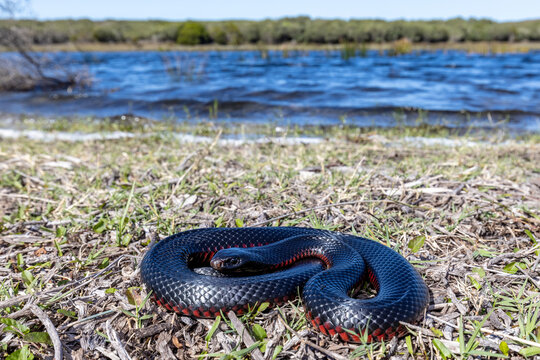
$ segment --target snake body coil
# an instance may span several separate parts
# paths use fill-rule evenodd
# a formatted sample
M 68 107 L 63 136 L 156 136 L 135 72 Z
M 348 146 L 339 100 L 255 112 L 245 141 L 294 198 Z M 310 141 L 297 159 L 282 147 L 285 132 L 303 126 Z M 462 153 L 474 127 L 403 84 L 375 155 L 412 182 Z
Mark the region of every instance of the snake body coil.
M 141 264 L 142 281 L 151 289 L 158 304 L 182 314 L 198 317 L 213 317 L 230 310 L 242 314 L 251 306 L 266 301 L 280 303 L 296 296 L 298 288 L 302 289 L 302 297 L 312 324 L 324 334 L 332 336 L 337 334 L 343 341 L 360 341 L 360 334 L 367 334 L 368 341 L 388 339 L 401 334 L 403 329 L 399 321 L 414 322 L 422 315 L 429 300 L 428 289 L 417 271 L 400 255 L 391 249 L 372 240 L 340 233 L 314 229 L 290 227 L 270 228 L 214 228 L 191 230 L 171 236 L 155 244 L 146 254 Z M 209 274 L 193 270 L 199 267 L 208 267 L 211 262 L 213 267 L 224 271 L 247 266 L 251 263 L 270 272 L 251 276 Z M 347 295 L 363 279 L 366 274 L 377 291 L 377 296 L 367 299 L 354 299 Z

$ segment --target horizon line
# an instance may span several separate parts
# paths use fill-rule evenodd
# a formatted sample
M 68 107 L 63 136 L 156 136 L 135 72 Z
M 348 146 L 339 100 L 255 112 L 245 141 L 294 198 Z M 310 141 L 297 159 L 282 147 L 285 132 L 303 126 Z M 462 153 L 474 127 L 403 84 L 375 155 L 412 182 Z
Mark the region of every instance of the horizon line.
M 158 18 L 130 18 L 108 17 L 99 18 L 93 17 L 76 16 L 72 17 L 51 17 L 41 18 L 37 16 L 0 17 L 0 20 L 33 20 L 38 21 L 87 20 L 96 22 L 105 21 L 152 21 L 175 22 L 184 22 L 188 21 L 203 22 L 243 21 L 264 21 L 269 20 L 273 21 L 291 18 L 296 18 L 305 17 L 311 20 L 321 20 L 334 21 L 332 20 L 353 21 L 357 20 L 364 21 L 384 21 L 388 22 L 401 21 L 407 21 L 411 22 L 418 21 L 447 21 L 457 19 L 468 20 L 486 20 L 499 23 L 518 22 L 533 21 L 540 20 L 540 17 L 536 17 L 517 19 L 508 19 L 502 20 L 489 17 L 481 17 L 471 16 L 467 17 L 458 15 L 446 17 L 418 18 L 410 18 L 402 17 L 394 18 L 372 17 L 327 17 L 315 17 L 300 14 L 298 15 L 285 15 L 277 17 L 247 18 L 223 18 L 219 19 L 213 18 L 209 19 L 191 18 L 178 19 Z

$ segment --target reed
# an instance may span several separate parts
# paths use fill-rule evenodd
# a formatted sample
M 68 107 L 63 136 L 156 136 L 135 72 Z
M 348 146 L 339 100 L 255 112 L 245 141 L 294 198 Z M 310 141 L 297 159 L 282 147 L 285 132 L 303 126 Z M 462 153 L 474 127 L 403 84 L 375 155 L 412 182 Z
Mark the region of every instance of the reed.
M 412 44 L 410 40 L 406 38 L 403 38 L 392 43 L 390 50 L 388 51 L 388 55 L 391 56 L 396 56 L 408 54 L 412 52 Z

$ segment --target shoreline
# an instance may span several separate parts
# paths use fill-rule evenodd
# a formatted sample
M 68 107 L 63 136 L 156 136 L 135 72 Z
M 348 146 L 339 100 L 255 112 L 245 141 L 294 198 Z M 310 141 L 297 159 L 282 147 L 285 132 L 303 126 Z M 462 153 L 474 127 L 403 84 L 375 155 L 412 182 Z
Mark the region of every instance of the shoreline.
M 223 131 L 219 131 L 213 136 L 196 135 L 188 132 L 151 132 L 139 133 L 120 131 L 82 132 L 10 129 L 0 127 L 0 139 L 24 139 L 41 142 L 53 142 L 57 141 L 68 142 L 80 142 L 153 138 L 158 139 L 173 139 L 181 143 L 203 143 L 210 144 L 217 140 L 217 144 L 224 146 L 239 146 L 249 144 L 278 144 L 282 145 L 313 144 L 330 141 L 343 141 L 343 137 L 335 139 L 325 136 L 288 135 L 284 132 L 282 136 L 258 134 L 230 134 L 222 135 Z M 531 140 L 514 140 L 498 138 L 484 139 L 479 139 L 472 136 L 455 137 L 425 136 L 400 136 L 388 137 L 376 132 L 366 133 L 362 140 L 366 142 L 376 142 L 388 147 L 398 147 L 405 145 L 416 147 L 473 147 L 506 146 L 510 144 L 525 144 Z
M 138 43 L 99 43 L 95 42 L 85 43 L 72 43 L 37 45 L 32 45 L 33 51 L 54 52 L 119 52 L 142 51 L 186 51 L 193 52 L 202 51 L 280 51 L 284 52 L 293 51 L 340 51 L 352 48 L 359 51 L 363 48 L 369 51 L 389 51 L 394 49 L 395 44 L 391 43 L 374 44 L 370 43 L 366 44 L 297 44 L 289 43 L 273 45 L 244 44 L 240 45 L 197 45 L 193 46 L 179 45 L 172 43 L 148 42 L 143 41 Z M 411 43 L 407 52 L 422 51 L 464 51 L 470 53 L 488 54 L 493 53 L 521 53 L 540 50 L 540 42 L 493 42 L 479 41 L 481 42 L 425 43 Z M 8 50 L 0 47 L 0 53 Z
M 540 142 L 540 132 L 504 127 L 481 127 L 474 123 L 467 126 L 459 127 L 423 122 L 415 124 L 405 124 L 398 122 L 393 126 L 364 126 L 351 124 L 297 125 L 274 122 L 261 123 L 255 122 L 222 122 L 218 120 L 199 119 L 181 120 L 157 120 L 128 114 L 109 118 L 93 117 L 46 117 L 0 113 L 0 133 L 8 137 L 32 137 L 46 139 L 61 139 L 79 141 L 86 139 L 112 139 L 120 137 L 126 138 L 159 136 L 193 137 L 195 142 L 199 138 L 212 138 L 219 135 L 232 141 L 256 141 L 263 138 L 290 139 L 298 138 L 315 139 L 329 139 L 336 138 L 354 142 L 375 134 L 392 139 L 397 139 L 405 137 L 430 139 L 435 138 L 458 140 L 472 140 L 491 143 L 510 141 Z

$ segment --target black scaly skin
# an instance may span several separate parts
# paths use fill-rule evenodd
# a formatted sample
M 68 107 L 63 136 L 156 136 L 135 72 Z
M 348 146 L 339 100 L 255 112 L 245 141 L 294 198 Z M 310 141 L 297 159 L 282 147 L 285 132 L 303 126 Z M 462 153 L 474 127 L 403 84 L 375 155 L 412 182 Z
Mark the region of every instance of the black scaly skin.
M 429 299 L 428 289 L 417 271 L 400 255 L 391 249 L 372 240 L 345 234 L 306 228 L 278 227 L 274 228 L 216 228 L 191 230 L 171 236 L 154 245 L 146 254 L 141 264 L 141 277 L 159 304 L 177 312 L 198 317 L 214 317 L 231 309 L 241 314 L 250 306 L 266 301 L 281 302 L 296 296 L 298 288 L 303 289 L 302 297 L 313 325 L 324 334 L 332 336 L 337 335 L 345 341 L 360 341 L 360 334 L 367 329 L 367 341 L 388 339 L 405 332 L 399 321 L 414 322 L 423 314 Z M 207 266 L 212 258 L 218 264 L 224 259 L 232 257 L 251 260 L 275 272 L 260 275 L 219 277 L 202 275 L 193 271 L 192 267 Z M 364 278 L 365 272 L 378 291 L 376 297 L 361 300 L 350 298 L 347 293 Z M 317 258 L 322 261 L 300 261 L 300 266 L 286 267 L 292 263 L 305 258 Z M 238 250 L 234 249 L 219 251 L 228 248 L 251 248 Z

